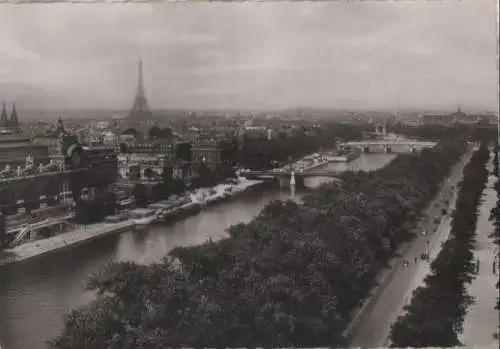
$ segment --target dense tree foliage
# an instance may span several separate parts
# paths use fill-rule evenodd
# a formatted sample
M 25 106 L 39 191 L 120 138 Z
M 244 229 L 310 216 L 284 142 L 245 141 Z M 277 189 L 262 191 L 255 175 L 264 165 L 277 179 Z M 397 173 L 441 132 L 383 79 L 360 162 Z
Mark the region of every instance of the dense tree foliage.
M 204 162 L 200 162 L 195 164 L 194 169 L 196 175 L 192 178 L 191 183 L 191 188 L 211 187 L 217 184 L 216 172 L 210 168 Z
M 493 164 L 494 168 L 493 173 L 497 178 L 495 184 L 495 189 L 497 196 L 496 206 L 492 208 L 489 220 L 493 223 L 494 229 L 491 235 L 496 245 L 500 247 L 500 187 L 499 164 L 499 153 L 500 149 L 497 138 L 497 142 L 495 143 L 494 152 Z M 496 310 L 500 310 L 500 297 L 497 297 Z M 496 285 L 497 289 L 500 289 L 500 278 Z M 496 269 L 500 267 L 500 263 L 495 266 Z M 497 260 L 500 259 L 498 255 L 496 255 Z M 497 273 L 500 273 L 500 270 L 496 270 Z
M 500 147 L 498 143 L 498 138 L 493 150 L 494 152 L 493 164 L 494 168 L 493 173 L 495 176 L 499 177 L 499 157 Z
M 424 285 L 415 290 L 410 304 L 405 307 L 405 314 L 399 317 L 391 329 L 391 339 L 393 347 L 447 347 L 460 345 L 458 335 L 462 332 L 463 322 L 467 307 L 472 303 L 473 299 L 467 294 L 466 287 L 474 277 L 475 263 L 473 254 L 479 202 L 487 181 L 488 175 L 485 165 L 489 158 L 489 152 L 487 145 L 483 142 L 479 151 L 475 152 L 471 160 L 464 170 L 464 176 L 460 186 L 455 208 L 452 215 L 450 238 L 444 243 L 440 252 L 437 257 L 431 264 L 431 273 L 424 279 Z
M 123 135 L 130 135 L 137 136 L 139 133 L 136 129 L 132 128 L 128 128 L 121 133 Z
M 153 202 L 162 200 L 167 198 L 172 195 L 178 195 L 184 193 L 187 188 L 185 183 L 180 179 L 176 179 L 170 178 L 172 179 L 165 179 L 161 182 L 156 184 L 152 187 L 150 192 L 147 196 L 147 202 Z
M 156 176 L 163 180 L 150 187 L 140 183 L 136 184 L 132 191 L 132 195 L 137 206 L 141 207 L 145 207 L 148 203 L 162 200 L 167 198 L 172 195 L 178 195 L 184 193 L 188 188 L 193 189 L 205 187 L 211 187 L 227 179 L 235 177 L 235 172 L 233 168 L 230 164 L 224 163 L 219 164 L 213 169 L 207 166 L 207 164 L 201 162 L 191 164 L 195 174 L 189 186 L 181 179 L 177 178 L 173 178 L 173 169 L 170 167 L 165 167 L 161 176 Z M 152 177 L 152 170 L 148 168 L 145 172 L 145 177 Z M 146 173 L 148 169 L 149 173 Z
M 140 207 L 144 207 L 149 203 L 150 199 L 150 192 L 149 188 L 145 185 L 141 183 L 139 183 L 134 186 L 131 194 L 134 199 L 135 206 L 136 205 Z
M 240 141 L 236 138 L 228 138 L 218 143 L 217 147 L 221 150 L 220 157 L 222 163 L 231 166 L 238 166 L 239 161 L 240 147 Z
M 418 127 L 407 127 L 400 124 L 395 125 L 390 127 L 389 130 L 398 134 L 405 135 L 412 138 L 434 139 L 438 140 L 451 139 L 478 140 L 495 141 L 496 137 L 496 128 L 489 128 L 479 127 L 472 125 L 467 125 L 457 124 L 450 127 L 449 126 L 433 125 L 426 125 Z
M 0 213 L 0 249 L 2 249 L 7 242 L 8 241 L 8 237 L 6 235 L 6 215 L 4 215 L 1 211 Z
M 102 222 L 106 216 L 114 214 L 117 208 L 117 198 L 115 194 L 111 192 L 107 192 L 99 194 L 94 198 L 89 200 L 79 200 L 76 202 L 75 215 L 74 219 L 76 223 L 83 224 L 90 224 L 100 222 Z
M 148 134 L 149 138 L 157 139 L 171 139 L 173 134 L 171 128 L 161 128 L 157 126 L 153 126 L 149 129 Z
M 241 167 L 252 169 L 264 169 L 276 167 L 315 152 L 322 148 L 329 148 L 333 147 L 336 140 L 349 140 L 361 138 L 362 136 L 363 127 L 344 124 L 331 124 L 321 128 L 315 129 L 313 135 L 308 134 L 300 129 L 295 131 L 289 136 L 283 134 L 268 140 L 267 136 L 257 137 L 244 137 L 242 141 L 238 152 L 233 148 L 225 153 L 225 156 L 234 156 L 238 153 L 238 161 Z
M 350 321 L 352 312 L 369 293 L 376 277 L 400 243 L 412 238 L 412 224 L 437 191 L 441 183 L 466 149 L 465 143 L 457 141 L 441 143 L 417 156 L 401 155 L 384 168 L 374 172 L 345 173 L 342 181 L 325 185 L 304 199 L 304 204 L 276 201 L 270 203 L 251 223 L 235 225 L 228 230 L 230 237 L 215 243 L 210 241 L 199 246 L 174 249 L 163 263 L 147 266 L 124 263 L 112 265 L 90 280 L 89 288 L 98 290 L 101 295 L 95 302 L 70 314 L 67 319 L 64 332 L 50 344 L 53 349 L 101 348 L 142 349 L 189 346 L 195 347 L 278 346 L 334 346 L 343 341 L 342 333 Z

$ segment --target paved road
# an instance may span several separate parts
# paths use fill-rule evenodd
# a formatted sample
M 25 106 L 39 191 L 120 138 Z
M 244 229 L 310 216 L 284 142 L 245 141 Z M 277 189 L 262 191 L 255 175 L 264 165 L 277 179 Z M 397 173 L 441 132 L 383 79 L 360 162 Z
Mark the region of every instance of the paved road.
M 472 152 L 468 152 L 464 157 L 454 168 L 448 180 L 444 183 L 440 194 L 426 210 L 425 219 L 422 223 L 421 228 L 428 231 L 427 236 L 419 235 L 402 251 L 401 256 L 394 266 L 394 274 L 389 279 L 383 291 L 367 314 L 363 314 L 352 341 L 349 347 L 371 348 L 384 346 L 392 324 L 401 312 L 413 285 L 413 281 L 419 269 L 419 263 L 428 263 L 419 259 L 415 264 L 415 257 L 419 258 L 422 253 L 427 253 L 439 246 L 439 240 L 443 240 L 443 235 L 448 233 L 450 217 L 443 217 L 440 223 L 434 223 L 435 217 L 441 216 L 441 209 L 446 207 L 444 201 L 449 199 L 449 212 L 454 207 L 456 199 L 456 188 L 462 177 L 463 169 L 470 159 Z M 409 266 L 402 265 L 404 260 L 409 261 Z M 451 190 L 453 185 L 455 190 Z

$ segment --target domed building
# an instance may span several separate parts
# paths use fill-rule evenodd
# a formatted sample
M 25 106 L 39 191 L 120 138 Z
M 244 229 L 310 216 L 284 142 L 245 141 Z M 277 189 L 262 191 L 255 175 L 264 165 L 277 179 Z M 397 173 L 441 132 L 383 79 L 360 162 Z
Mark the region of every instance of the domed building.
M 458 107 L 456 112 L 452 113 L 451 116 L 453 118 L 453 122 L 455 123 L 462 124 L 473 124 L 477 123 L 478 119 L 477 117 L 473 115 L 469 115 L 463 112 L 460 107 Z
M 478 123 L 479 119 L 480 118 L 476 115 L 465 114 L 459 106 L 456 111 L 452 113 L 448 114 L 426 114 L 422 117 L 424 125 L 432 125 L 451 126 L 457 124 L 466 124 L 464 125 L 474 124 Z

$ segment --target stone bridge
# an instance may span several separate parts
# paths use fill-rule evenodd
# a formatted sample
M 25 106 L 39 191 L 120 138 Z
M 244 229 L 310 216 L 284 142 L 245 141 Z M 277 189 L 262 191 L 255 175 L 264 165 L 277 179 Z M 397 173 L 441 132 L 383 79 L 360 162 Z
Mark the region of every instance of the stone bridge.
M 248 179 L 260 180 L 271 179 L 279 180 L 280 186 L 281 188 L 288 187 L 294 185 L 297 187 L 307 187 L 311 184 L 306 184 L 306 178 L 323 177 L 328 177 L 335 178 L 339 177 L 342 172 L 338 171 L 334 171 L 325 169 L 312 169 L 304 171 L 299 171 L 293 172 L 293 179 L 294 183 L 292 185 L 292 171 L 288 169 L 286 170 L 249 171 L 241 172 L 239 175 Z
M 290 178 L 293 172 L 289 170 L 285 171 L 268 170 L 266 171 L 249 171 L 241 172 L 240 176 L 250 179 L 257 179 L 280 178 Z M 342 172 L 341 171 L 337 171 L 317 169 L 306 171 L 299 171 L 293 173 L 296 178 L 319 177 L 339 177 Z
M 374 149 L 382 149 L 386 152 L 391 152 L 394 147 L 403 147 L 407 148 L 411 152 L 415 152 L 422 149 L 427 148 L 433 148 L 438 142 L 427 141 L 409 140 L 399 140 L 401 139 L 389 140 L 384 139 L 382 140 L 374 140 L 356 141 L 352 141 L 339 144 L 342 146 L 347 146 L 361 148 L 363 152 L 368 152 Z

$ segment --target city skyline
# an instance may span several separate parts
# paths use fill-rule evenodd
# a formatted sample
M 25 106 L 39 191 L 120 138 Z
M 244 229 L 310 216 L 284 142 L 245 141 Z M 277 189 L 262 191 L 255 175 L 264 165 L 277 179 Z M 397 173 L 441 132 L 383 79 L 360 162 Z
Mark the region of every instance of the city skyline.
M 385 108 L 453 108 L 459 105 L 473 109 L 498 109 L 498 74 L 495 0 L 482 1 L 322 3 L 161 4 L 98 4 L 80 6 L 64 4 L 16 6 L 2 5 L 0 20 L 0 99 L 15 100 L 21 109 L 94 108 L 129 109 L 133 101 L 137 80 L 137 60 L 143 59 L 146 94 L 152 109 L 281 109 L 303 107 L 350 109 Z

